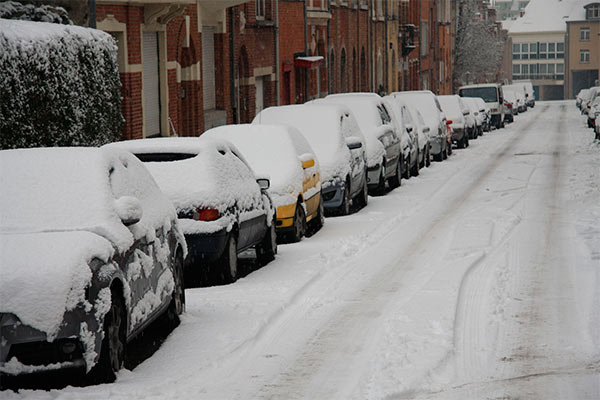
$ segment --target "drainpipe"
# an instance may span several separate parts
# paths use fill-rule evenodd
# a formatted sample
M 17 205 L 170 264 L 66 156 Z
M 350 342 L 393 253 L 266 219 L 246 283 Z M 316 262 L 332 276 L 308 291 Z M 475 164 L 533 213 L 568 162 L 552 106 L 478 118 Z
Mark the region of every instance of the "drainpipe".
M 303 4 L 304 6 L 304 48 L 305 56 L 308 56 L 308 35 L 307 12 L 307 0 L 304 0 Z M 309 100 L 309 84 L 308 80 L 309 76 L 309 69 L 305 67 L 304 71 L 305 83 L 305 96 L 304 100 L 305 102 Z
M 423 36 L 421 30 L 422 29 L 421 22 L 421 5 L 419 1 L 418 3 L 418 19 L 417 23 L 419 28 L 418 33 L 419 31 L 419 41 L 418 64 L 419 64 L 418 69 L 419 72 L 418 77 L 418 90 L 422 89 L 422 56 L 421 58 L 422 50 L 422 46 L 425 45 L 421 40 Z
M 352 71 L 357 75 L 358 79 L 358 87 L 355 88 L 357 93 L 362 91 L 361 84 L 361 75 L 362 69 L 360 57 L 361 59 L 360 29 L 360 15 L 361 7 L 360 0 L 358 0 L 357 13 L 356 11 L 357 18 L 357 22 L 356 26 L 357 26 L 356 32 L 357 32 L 356 38 L 357 42 L 357 59 L 355 60 L 358 71 Z
M 332 90 L 331 91 L 332 85 L 331 79 L 332 77 L 332 72 L 330 68 L 331 64 L 331 60 L 329 60 L 330 53 L 331 39 L 331 32 L 330 34 L 331 26 L 330 28 L 331 19 L 327 19 L 327 43 L 325 47 L 325 58 L 327 61 L 327 68 L 328 76 L 327 83 L 328 81 L 328 86 L 327 90 L 328 94 L 331 94 Z M 328 11 L 331 13 L 330 3 L 328 1 L 327 3 Z
M 275 40 L 275 60 L 276 66 L 275 70 L 276 78 L 276 105 L 278 106 L 281 104 L 280 99 L 280 61 L 279 38 L 279 22 L 278 15 L 279 17 L 278 8 L 279 1 L 277 0 L 275 2 L 275 24 L 274 28 Z
M 96 27 L 96 0 L 89 0 L 89 27 L 95 29 Z
M 235 67 L 235 61 L 234 38 L 234 19 L 233 8 L 229 8 L 228 13 L 229 11 L 230 39 L 230 98 L 232 110 L 232 119 L 234 124 L 238 123 L 237 110 L 235 91 L 235 75 L 234 71 Z
M 388 1 L 386 0 L 384 2 L 384 32 L 385 54 L 385 82 L 386 92 L 390 93 L 389 92 L 389 50 L 388 27 Z
M 374 92 L 374 64 L 375 60 L 374 57 L 373 34 L 373 25 L 372 15 L 373 17 L 372 3 L 369 3 L 368 18 L 369 27 L 368 29 L 369 43 L 368 43 L 370 58 L 369 62 L 370 76 L 370 91 Z

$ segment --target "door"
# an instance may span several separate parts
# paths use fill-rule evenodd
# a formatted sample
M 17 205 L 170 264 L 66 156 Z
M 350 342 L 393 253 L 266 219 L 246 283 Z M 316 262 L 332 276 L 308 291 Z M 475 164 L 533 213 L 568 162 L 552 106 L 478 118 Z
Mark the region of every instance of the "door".
M 158 46 L 158 32 L 143 32 L 143 92 L 145 137 L 161 136 L 161 115 L 160 92 L 160 74 Z

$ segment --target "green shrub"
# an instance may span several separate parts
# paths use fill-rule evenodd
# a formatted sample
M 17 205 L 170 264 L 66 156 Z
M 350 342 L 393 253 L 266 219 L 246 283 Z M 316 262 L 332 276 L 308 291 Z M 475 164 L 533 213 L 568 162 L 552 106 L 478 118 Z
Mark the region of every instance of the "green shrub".
M 37 22 L 0 19 L 0 149 L 14 148 L 60 146 L 96 146 L 120 139 L 120 128 L 123 122 L 120 107 L 120 82 L 116 57 L 118 49 L 113 38 L 108 34 L 98 30 L 74 26 Z

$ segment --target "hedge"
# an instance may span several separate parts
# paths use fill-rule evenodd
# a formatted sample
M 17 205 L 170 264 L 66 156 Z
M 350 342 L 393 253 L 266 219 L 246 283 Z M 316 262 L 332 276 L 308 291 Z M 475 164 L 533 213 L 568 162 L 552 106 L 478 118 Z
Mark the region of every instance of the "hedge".
M 117 47 L 114 39 L 108 34 L 98 30 L 75 26 L 37 22 L 0 19 L 0 149 L 57 146 L 97 146 L 119 139 L 123 120 L 120 108 L 120 83 L 117 61 Z

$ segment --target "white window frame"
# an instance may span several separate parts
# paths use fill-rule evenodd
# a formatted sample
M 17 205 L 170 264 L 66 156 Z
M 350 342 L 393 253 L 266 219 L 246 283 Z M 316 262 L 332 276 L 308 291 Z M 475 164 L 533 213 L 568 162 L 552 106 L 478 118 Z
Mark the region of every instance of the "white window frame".
M 589 64 L 590 62 L 590 50 L 585 49 L 581 49 L 583 50 L 580 50 L 580 58 L 579 63 L 582 64 Z
M 581 27 L 580 30 L 580 41 L 590 41 L 590 27 Z
M 264 20 L 266 16 L 266 0 L 256 0 L 256 20 Z

